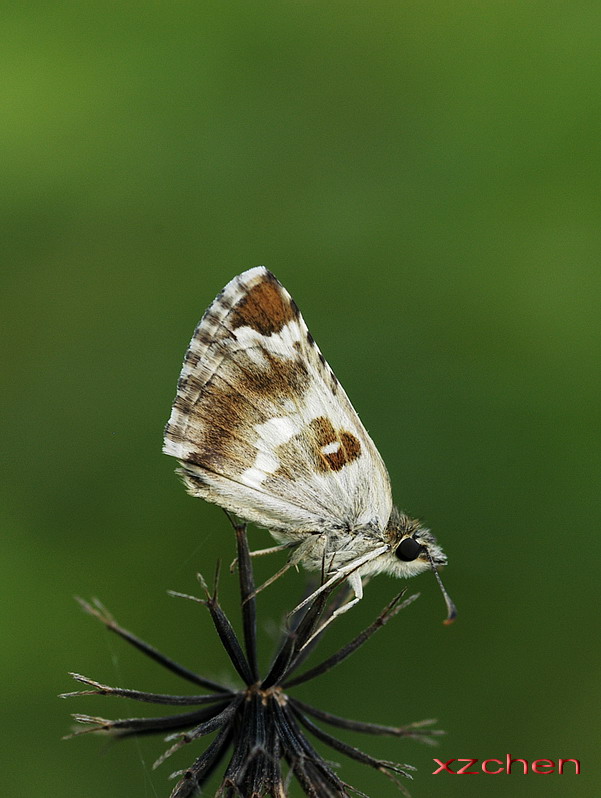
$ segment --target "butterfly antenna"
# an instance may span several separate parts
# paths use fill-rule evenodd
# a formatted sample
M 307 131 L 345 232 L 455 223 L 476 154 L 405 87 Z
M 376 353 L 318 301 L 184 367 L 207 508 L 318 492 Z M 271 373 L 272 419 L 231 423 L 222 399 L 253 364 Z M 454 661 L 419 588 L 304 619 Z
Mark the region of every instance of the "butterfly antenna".
M 447 592 L 428 548 L 424 547 L 432 569 L 444 598 L 447 609 L 447 618 L 442 622 L 446 625 L 452 624 L 457 615 L 457 608 Z

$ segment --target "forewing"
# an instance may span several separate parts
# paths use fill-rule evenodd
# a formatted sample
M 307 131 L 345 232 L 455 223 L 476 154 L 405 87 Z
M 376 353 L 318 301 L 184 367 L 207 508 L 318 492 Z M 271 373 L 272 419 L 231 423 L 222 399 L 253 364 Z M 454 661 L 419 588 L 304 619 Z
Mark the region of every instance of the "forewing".
M 275 277 L 264 267 L 255 267 L 234 278 L 215 299 L 197 326 L 185 358 L 171 415 L 165 431 L 164 452 L 179 459 L 183 478 L 190 493 L 221 505 L 245 519 L 285 534 L 367 526 L 383 529 L 393 508 L 388 476 L 380 456 L 344 392 L 310 334 L 294 301 Z

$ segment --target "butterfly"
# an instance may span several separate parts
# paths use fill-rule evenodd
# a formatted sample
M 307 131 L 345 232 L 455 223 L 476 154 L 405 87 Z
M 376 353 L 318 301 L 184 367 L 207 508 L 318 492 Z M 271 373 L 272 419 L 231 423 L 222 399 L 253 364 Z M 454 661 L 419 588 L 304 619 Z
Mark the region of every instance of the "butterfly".
M 447 624 L 455 618 L 456 609 L 441 583 L 437 568 L 448 561 L 432 533 L 393 505 L 389 476 L 380 455 L 344 391 L 310 333 L 294 300 L 273 274 L 261 265 L 234 277 L 216 297 L 197 326 L 185 356 L 170 417 L 165 430 L 163 451 L 179 460 L 179 471 L 188 492 L 218 505 L 246 521 L 268 529 L 279 545 L 255 554 L 293 548 L 289 561 L 269 582 L 292 565 L 300 564 L 308 570 L 326 569 L 326 580 L 318 591 L 346 577 L 355 597 L 337 611 L 346 611 L 363 597 L 363 578 L 382 572 L 406 578 L 431 568 L 435 574 L 447 603 Z

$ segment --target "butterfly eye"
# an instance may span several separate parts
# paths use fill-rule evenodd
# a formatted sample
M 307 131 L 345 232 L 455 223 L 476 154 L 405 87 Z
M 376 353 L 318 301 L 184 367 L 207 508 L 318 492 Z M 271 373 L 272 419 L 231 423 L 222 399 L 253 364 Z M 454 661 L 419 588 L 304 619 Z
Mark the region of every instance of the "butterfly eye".
M 401 541 L 395 552 L 396 555 L 400 560 L 408 562 L 416 559 L 423 549 L 422 545 L 418 543 L 413 537 L 407 537 Z

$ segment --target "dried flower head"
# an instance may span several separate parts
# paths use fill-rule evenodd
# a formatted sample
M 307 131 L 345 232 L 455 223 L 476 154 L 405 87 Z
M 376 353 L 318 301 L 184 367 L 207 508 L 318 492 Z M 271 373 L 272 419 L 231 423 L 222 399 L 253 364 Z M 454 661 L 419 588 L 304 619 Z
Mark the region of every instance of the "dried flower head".
M 206 678 L 175 662 L 119 625 L 98 601 L 93 605 L 80 600 L 82 607 L 111 630 L 170 671 L 207 691 L 201 695 L 166 695 L 107 686 L 75 673 L 70 675 L 91 689 L 62 694 L 63 698 L 86 695 L 106 695 L 129 698 L 139 701 L 194 709 L 165 717 L 111 720 L 77 713 L 73 718 L 87 727 L 68 737 L 92 731 L 110 732 L 123 736 L 169 733 L 166 740 L 172 744 L 155 763 L 156 768 L 177 750 L 216 731 L 213 740 L 188 768 L 172 775 L 179 779 L 169 798 L 188 798 L 201 790 L 211 775 L 229 756 L 216 796 L 224 798 L 287 798 L 290 778 L 295 777 L 305 794 L 314 798 L 345 798 L 352 793 L 363 796 L 362 792 L 342 781 L 308 739 L 306 731 L 329 747 L 387 775 L 404 794 L 408 794 L 400 779 L 411 779 L 412 766 L 376 758 L 338 739 L 314 723 L 314 719 L 335 727 L 372 734 L 416 739 L 431 744 L 441 732 L 427 728 L 435 721 L 423 721 L 398 728 L 344 719 L 321 710 L 289 695 L 289 689 L 323 674 L 343 661 L 418 596 L 413 595 L 402 601 L 402 592 L 388 604 L 372 624 L 341 649 L 314 667 L 295 675 L 315 646 L 340 603 L 332 593 L 336 585 L 324 591 L 301 612 L 297 613 L 287 629 L 267 675 L 259 676 L 257 656 L 255 588 L 245 526 L 235 524 L 244 645 L 239 640 L 217 597 L 217 573 L 214 590 L 210 592 L 201 578 L 206 598 L 186 597 L 203 604 L 208 609 L 222 644 L 244 685 L 236 691 Z M 282 761 L 288 765 L 283 774 Z

